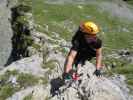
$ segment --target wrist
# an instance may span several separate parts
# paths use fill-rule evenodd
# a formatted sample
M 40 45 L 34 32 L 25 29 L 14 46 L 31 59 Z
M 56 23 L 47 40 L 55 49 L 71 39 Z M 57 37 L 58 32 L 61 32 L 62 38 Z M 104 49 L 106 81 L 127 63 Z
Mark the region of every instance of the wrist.
M 70 72 L 72 68 L 70 67 L 66 67 L 65 73 L 69 73 Z
M 102 66 L 96 66 L 97 71 L 98 70 L 101 70 L 102 68 Z
M 101 70 L 101 68 L 96 68 L 96 70 Z
M 68 73 L 72 70 L 70 69 L 68 69 L 64 72 L 67 73 Z

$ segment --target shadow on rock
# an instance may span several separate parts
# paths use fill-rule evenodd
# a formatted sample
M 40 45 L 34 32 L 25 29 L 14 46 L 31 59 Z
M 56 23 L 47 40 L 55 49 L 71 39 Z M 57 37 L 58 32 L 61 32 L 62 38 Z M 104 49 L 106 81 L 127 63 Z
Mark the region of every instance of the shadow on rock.
M 51 84 L 51 88 L 50 92 L 52 96 L 53 96 L 57 95 L 60 91 L 59 90 L 60 87 L 64 85 L 64 81 L 59 77 L 55 79 L 52 79 L 50 83 Z

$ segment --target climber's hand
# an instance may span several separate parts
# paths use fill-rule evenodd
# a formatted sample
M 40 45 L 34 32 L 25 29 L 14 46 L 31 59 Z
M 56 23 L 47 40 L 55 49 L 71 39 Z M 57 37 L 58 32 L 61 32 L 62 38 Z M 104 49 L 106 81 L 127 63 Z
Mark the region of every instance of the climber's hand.
M 75 70 L 70 70 L 69 73 L 63 73 L 62 77 L 63 77 L 64 80 L 72 80 L 70 79 L 74 80 L 78 80 L 79 78 L 79 76 Z
M 69 79 L 73 78 L 72 77 L 70 73 L 63 73 L 62 76 L 63 80 Z
M 97 76 L 97 77 L 101 77 L 102 75 L 100 70 L 96 69 L 93 74 Z

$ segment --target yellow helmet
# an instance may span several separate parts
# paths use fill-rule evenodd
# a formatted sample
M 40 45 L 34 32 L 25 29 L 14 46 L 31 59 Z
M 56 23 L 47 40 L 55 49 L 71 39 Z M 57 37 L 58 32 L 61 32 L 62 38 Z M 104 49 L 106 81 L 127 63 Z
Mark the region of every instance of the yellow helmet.
M 99 28 L 94 22 L 88 21 L 83 23 L 80 25 L 80 26 L 83 31 L 89 34 L 95 35 L 96 34 L 99 32 Z

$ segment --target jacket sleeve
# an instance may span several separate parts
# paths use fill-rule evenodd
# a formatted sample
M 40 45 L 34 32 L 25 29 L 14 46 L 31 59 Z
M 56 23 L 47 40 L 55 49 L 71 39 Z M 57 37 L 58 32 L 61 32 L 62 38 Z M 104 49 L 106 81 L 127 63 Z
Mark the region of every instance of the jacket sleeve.
M 102 40 L 99 39 L 97 40 L 96 49 L 98 49 L 102 47 Z
M 78 51 L 79 50 L 80 42 L 80 33 L 77 31 L 73 37 L 71 43 L 72 41 L 72 48 L 70 49 Z

